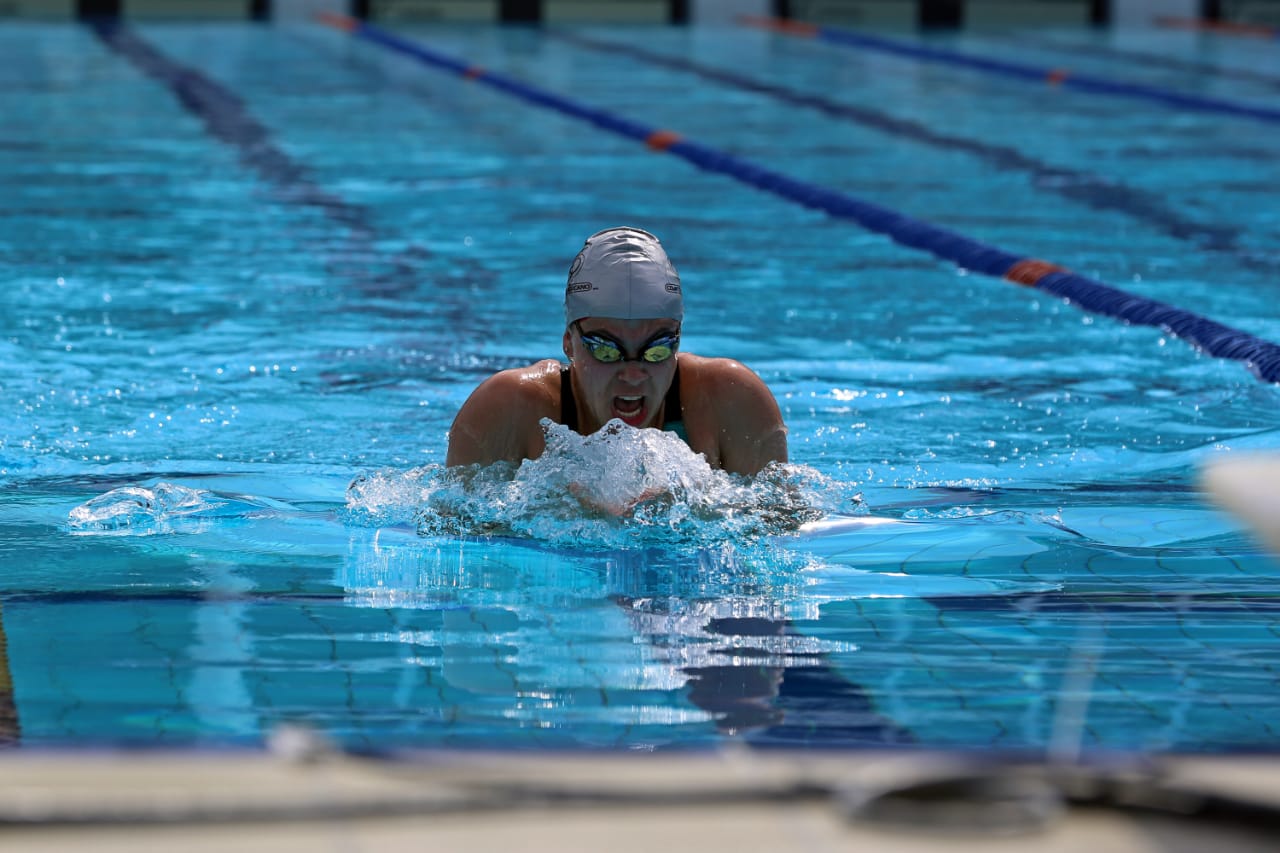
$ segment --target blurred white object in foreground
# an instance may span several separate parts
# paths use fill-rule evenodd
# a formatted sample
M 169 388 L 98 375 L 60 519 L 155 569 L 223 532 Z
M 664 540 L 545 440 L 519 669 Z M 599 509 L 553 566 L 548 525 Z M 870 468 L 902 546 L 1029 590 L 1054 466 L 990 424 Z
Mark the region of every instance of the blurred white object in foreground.
M 1202 477 L 1203 485 L 1217 503 L 1244 519 L 1254 528 L 1273 551 L 1280 555 L 1280 452 L 1240 454 L 1217 460 L 1206 467 Z

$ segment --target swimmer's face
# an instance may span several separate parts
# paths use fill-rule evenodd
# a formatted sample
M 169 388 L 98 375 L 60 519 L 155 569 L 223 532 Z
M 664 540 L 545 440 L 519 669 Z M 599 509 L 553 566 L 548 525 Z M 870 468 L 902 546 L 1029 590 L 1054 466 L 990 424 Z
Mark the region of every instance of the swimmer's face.
M 564 335 L 563 346 L 574 367 L 572 377 L 579 407 L 582 433 L 591 434 L 612 418 L 617 418 L 634 427 L 652 427 L 657 425 L 663 401 L 674 376 L 676 361 L 673 344 L 671 357 L 658 361 L 649 361 L 642 358 L 646 351 L 650 359 L 664 354 L 661 348 L 673 342 L 660 340 L 679 335 L 679 324 L 672 319 L 626 320 L 599 318 L 585 318 L 571 325 Z M 584 338 L 604 338 L 616 344 L 624 359 L 609 363 L 597 360 Z

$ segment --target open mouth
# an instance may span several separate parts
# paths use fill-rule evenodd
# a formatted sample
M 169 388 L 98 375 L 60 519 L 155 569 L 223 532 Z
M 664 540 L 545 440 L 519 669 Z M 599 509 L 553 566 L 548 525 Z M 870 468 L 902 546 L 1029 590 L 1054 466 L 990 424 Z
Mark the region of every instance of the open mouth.
M 646 413 L 645 398 L 641 396 L 614 396 L 612 404 L 614 416 L 631 426 L 638 427 L 644 423 Z

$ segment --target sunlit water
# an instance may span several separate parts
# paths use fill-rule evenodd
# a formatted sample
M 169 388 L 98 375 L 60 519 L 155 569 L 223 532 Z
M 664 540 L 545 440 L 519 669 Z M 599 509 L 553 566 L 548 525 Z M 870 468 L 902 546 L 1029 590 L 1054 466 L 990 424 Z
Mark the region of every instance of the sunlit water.
M 1030 291 L 972 274 L 618 138 L 318 28 L 149 25 L 115 48 L 79 26 L 12 24 L 0 29 L 0 110 L 21 120 L 0 124 L 1 299 L 0 592 L 15 741 L 29 745 L 258 743 L 280 722 L 304 722 L 352 747 L 692 748 L 738 740 L 761 745 L 1143 750 L 1274 749 L 1280 640 L 1274 558 L 1197 492 L 1197 471 L 1218 454 L 1277 447 L 1277 393 L 1235 362 L 1206 358 L 1159 330 L 1123 326 Z M 517 29 L 399 29 L 452 55 L 781 170 L 1278 340 L 1275 128 L 994 79 L 740 30 L 588 29 L 587 34 L 859 105 L 898 126 L 858 124 L 635 56 Z M 466 395 L 490 372 L 559 353 L 562 276 L 586 234 L 625 222 L 660 234 L 687 286 L 686 350 L 742 359 L 774 389 L 790 431 L 791 462 L 746 479 L 714 471 L 668 434 L 621 429 L 585 439 L 553 426 L 543 459 L 485 470 L 445 470 L 446 430 Z M 1280 69 L 1274 49 L 1242 42 L 1227 54 L 1204 36 L 1053 31 L 1040 45 L 997 36 L 939 36 L 950 47 L 1264 104 Z M 187 100 L 137 63 L 144 47 L 202 84 Z M 1201 68 L 1144 65 L 1135 55 L 1154 52 Z M 975 143 L 948 147 L 904 121 Z M 1205 75 L 1204 63 L 1254 76 Z

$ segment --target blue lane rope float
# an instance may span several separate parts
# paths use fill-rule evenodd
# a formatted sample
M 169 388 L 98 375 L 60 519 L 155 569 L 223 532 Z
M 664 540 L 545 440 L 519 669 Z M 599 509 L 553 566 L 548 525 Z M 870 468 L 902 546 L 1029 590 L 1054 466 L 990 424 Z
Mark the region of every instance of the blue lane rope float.
M 745 16 L 739 19 L 743 24 L 789 35 L 849 47 L 868 49 L 919 60 L 966 68 L 1016 79 L 1038 82 L 1091 93 L 1144 100 L 1184 109 L 1275 123 L 1280 121 L 1280 110 L 1178 92 L 1153 86 L 1113 81 L 1102 78 L 1076 74 L 1066 69 L 1050 68 L 973 56 L 945 49 L 912 44 L 837 28 L 779 19 Z
M 1165 205 L 1159 196 L 1073 169 L 1044 163 L 1014 148 L 945 133 L 916 122 L 864 107 L 852 105 L 733 72 L 623 43 L 560 30 L 543 31 L 547 36 L 608 54 L 629 56 L 644 62 L 693 74 L 706 80 L 771 97 L 795 105 L 813 109 L 830 116 L 947 151 L 971 154 L 1002 170 L 1027 173 L 1035 180 L 1037 189 L 1054 193 L 1097 210 L 1117 211 L 1152 226 L 1177 239 L 1188 241 L 1203 249 L 1236 254 L 1243 265 L 1275 272 L 1277 265 L 1240 250 L 1237 240 L 1237 229 L 1190 220 Z
M 322 22 L 436 68 L 443 69 L 532 103 L 585 121 L 679 157 L 707 171 L 727 175 L 742 182 L 839 219 L 847 219 L 907 247 L 923 250 L 960 267 L 1054 294 L 1087 311 L 1121 319 L 1129 323 L 1162 327 L 1213 356 L 1242 361 L 1255 375 L 1268 382 L 1280 382 L 1280 346 L 1184 310 L 1128 293 L 1035 258 L 1026 258 L 840 192 L 792 178 L 739 157 L 687 139 L 673 131 L 653 128 L 467 63 L 358 20 L 328 13 L 317 16 Z

